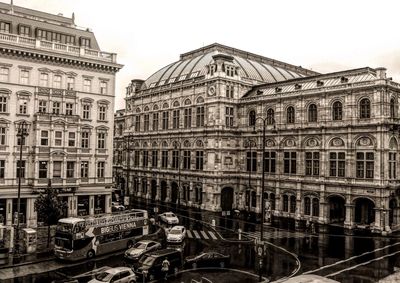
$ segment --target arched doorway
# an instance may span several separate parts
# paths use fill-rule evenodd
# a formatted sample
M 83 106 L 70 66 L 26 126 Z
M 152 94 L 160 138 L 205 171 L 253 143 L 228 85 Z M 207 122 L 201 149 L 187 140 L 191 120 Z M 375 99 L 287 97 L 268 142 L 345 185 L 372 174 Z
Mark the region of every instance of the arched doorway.
M 231 211 L 232 209 L 234 197 L 234 191 L 232 187 L 226 187 L 221 190 L 221 207 L 222 211 Z
M 334 195 L 329 197 L 329 223 L 344 223 L 345 219 L 345 199 L 340 196 Z
M 171 203 L 177 203 L 179 191 L 178 184 L 176 182 L 172 182 L 171 185 Z
M 394 218 L 395 214 L 395 211 L 397 207 L 397 203 L 395 199 L 391 199 L 389 202 L 389 224 L 390 228 L 393 224 L 395 225 L 398 223 L 396 223 Z
M 157 193 L 157 182 L 156 180 L 152 180 L 151 183 L 151 199 L 154 200 L 156 199 Z
M 354 219 L 355 223 L 362 224 L 369 224 L 375 221 L 375 213 L 374 209 L 375 205 L 373 201 L 369 199 L 365 198 L 357 198 L 355 201 L 355 217 Z
M 167 195 L 167 185 L 166 181 L 161 181 L 161 201 L 166 201 Z

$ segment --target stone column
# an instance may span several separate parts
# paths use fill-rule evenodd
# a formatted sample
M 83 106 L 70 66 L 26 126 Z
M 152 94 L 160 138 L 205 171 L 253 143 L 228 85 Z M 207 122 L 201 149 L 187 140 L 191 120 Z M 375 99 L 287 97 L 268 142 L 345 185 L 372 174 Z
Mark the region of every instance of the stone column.
M 190 206 L 192 206 L 193 200 L 192 202 L 193 194 L 193 183 L 194 182 L 190 181 L 188 189 L 189 190 L 188 195 L 188 201 L 187 205 Z
M 160 200 L 161 196 L 161 190 L 160 179 L 157 177 L 156 181 L 157 183 L 156 195 L 155 200 L 158 201 Z
M 382 212 L 380 208 L 376 208 L 376 207 L 374 208 L 375 214 L 375 224 L 373 228 L 372 226 L 373 231 L 379 233 L 382 231 L 383 231 L 383 219 L 381 218 L 381 214 Z
M 345 206 L 346 211 L 345 218 L 344 226 L 346 230 L 352 230 L 354 227 L 354 205 L 349 203 L 346 203 Z
M 35 210 L 34 209 L 34 205 L 35 199 L 33 198 L 28 198 L 27 200 L 26 215 L 27 223 L 27 227 L 36 227 L 37 225 L 37 214 Z
M 165 190 L 166 188 L 166 197 L 165 202 L 170 202 L 171 198 L 171 187 L 169 183 L 167 181 L 166 184 L 167 184 Z
M 142 195 L 142 180 L 139 178 L 137 178 L 137 197 L 141 197 Z
M 93 216 L 94 214 L 94 197 L 95 196 L 91 195 L 89 197 L 89 215 Z
M 112 212 L 111 205 L 111 194 L 107 194 L 106 196 L 105 194 L 105 213 L 110 213 Z
M 7 209 L 6 216 L 6 220 L 5 222 L 7 226 L 11 226 L 12 225 L 13 213 L 12 215 L 13 207 L 13 199 L 7 199 L 6 204 L 6 211 Z

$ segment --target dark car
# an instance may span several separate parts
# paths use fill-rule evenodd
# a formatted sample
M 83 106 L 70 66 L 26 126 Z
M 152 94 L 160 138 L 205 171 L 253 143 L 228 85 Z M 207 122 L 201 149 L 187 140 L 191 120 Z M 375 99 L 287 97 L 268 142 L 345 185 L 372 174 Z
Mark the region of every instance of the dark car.
M 182 267 L 183 260 L 182 259 L 182 253 L 175 249 L 163 249 L 148 253 L 142 256 L 139 261 L 138 268 L 134 270 L 138 278 L 137 279 L 138 283 L 143 281 L 143 276 L 148 280 L 152 280 L 161 278 L 165 276 L 165 272 L 162 269 L 162 264 L 165 259 L 167 259 L 169 263 L 168 274 L 174 274 L 178 272 Z
M 184 264 L 186 268 L 192 268 L 194 269 L 198 267 L 219 267 L 223 268 L 230 264 L 230 255 L 226 255 L 216 252 L 206 252 L 200 254 L 196 256 L 188 256 L 185 260 L 185 264 Z

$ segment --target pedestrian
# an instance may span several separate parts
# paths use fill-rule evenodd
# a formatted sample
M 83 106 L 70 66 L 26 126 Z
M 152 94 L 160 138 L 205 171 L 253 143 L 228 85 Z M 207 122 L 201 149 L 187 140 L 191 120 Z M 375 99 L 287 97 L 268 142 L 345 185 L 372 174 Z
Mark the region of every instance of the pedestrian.
M 161 269 L 165 274 L 164 280 L 167 281 L 167 277 L 170 265 L 170 264 L 167 258 L 165 258 L 162 263 L 162 269 Z

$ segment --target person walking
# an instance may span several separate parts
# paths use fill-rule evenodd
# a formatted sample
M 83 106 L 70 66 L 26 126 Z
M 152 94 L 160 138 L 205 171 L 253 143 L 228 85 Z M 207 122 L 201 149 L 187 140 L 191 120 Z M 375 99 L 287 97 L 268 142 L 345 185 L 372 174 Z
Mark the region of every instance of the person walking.
M 161 269 L 165 274 L 164 280 L 167 281 L 167 277 L 170 265 L 170 264 L 167 258 L 165 258 L 162 263 L 162 269 Z

